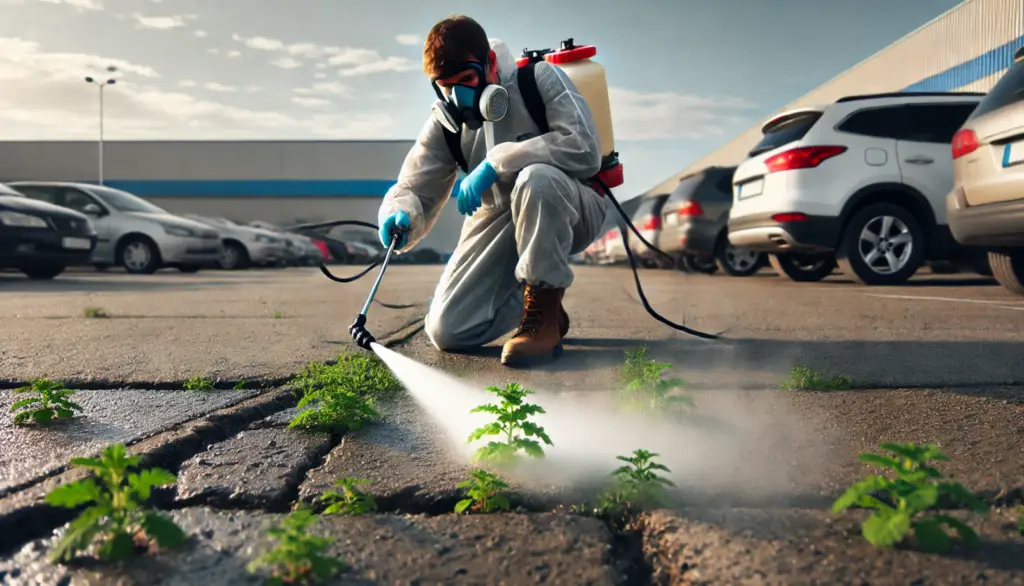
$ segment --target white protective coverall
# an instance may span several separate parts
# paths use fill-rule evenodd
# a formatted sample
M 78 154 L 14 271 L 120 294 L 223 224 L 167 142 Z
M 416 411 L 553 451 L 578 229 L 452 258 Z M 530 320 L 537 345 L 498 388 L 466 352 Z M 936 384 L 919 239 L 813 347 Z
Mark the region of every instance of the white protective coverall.
M 584 250 L 596 238 L 605 219 L 608 201 L 584 182 L 599 172 L 601 163 L 598 133 L 589 107 L 563 71 L 544 61 L 533 68 L 537 85 L 546 107 L 549 132 L 540 136 L 517 86 L 517 65 L 509 49 L 500 40 L 489 41 L 497 57 L 500 84 L 508 90 L 510 103 L 506 117 L 493 124 L 494 148 L 487 153 L 484 127 L 474 132 L 463 126 L 462 147 L 471 171 L 486 158 L 500 177 L 492 189 L 483 193 L 481 207 L 464 221 L 458 244 L 438 284 L 426 319 L 425 332 L 438 350 L 459 350 L 483 346 L 517 327 L 523 312 L 523 283 L 543 287 L 568 288 L 574 280 L 568 257 Z M 404 162 L 395 185 L 386 193 L 379 212 L 379 224 L 396 211 L 405 210 L 412 220 L 403 252 L 412 248 L 430 230 L 450 196 L 459 169 L 446 144 L 441 124 L 430 118 Z

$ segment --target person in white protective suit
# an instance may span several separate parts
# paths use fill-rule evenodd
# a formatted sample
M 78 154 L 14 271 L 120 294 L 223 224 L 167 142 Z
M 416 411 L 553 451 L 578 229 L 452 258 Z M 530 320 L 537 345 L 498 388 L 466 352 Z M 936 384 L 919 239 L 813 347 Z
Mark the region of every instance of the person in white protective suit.
M 538 62 L 533 69 L 537 87 L 544 103 L 550 131 L 540 135 L 517 86 L 517 65 L 509 49 L 500 41 L 489 41 L 480 24 L 465 16 L 452 16 L 433 26 L 425 42 L 423 65 L 439 96 L 450 103 L 451 111 L 466 114 L 460 121 L 462 152 L 470 170 L 455 193 L 459 212 L 467 216 L 456 248 L 438 284 L 424 326 L 429 339 L 441 352 L 478 348 L 516 329 L 502 350 L 502 364 L 517 366 L 555 358 L 569 329 L 569 318 L 562 305 L 564 293 L 574 280 L 568 257 L 586 249 L 598 236 L 606 214 L 607 200 L 587 183 L 600 171 L 601 158 L 597 128 L 587 104 L 566 75 L 550 63 Z M 380 238 L 386 247 L 397 236 L 397 251 L 410 250 L 429 231 L 451 195 L 459 166 L 446 142 L 444 125 L 434 116 L 425 125 L 404 162 L 395 185 L 387 193 L 379 210 Z M 471 111 L 488 85 L 500 85 L 508 94 L 507 114 L 493 125 L 493 148 L 488 151 L 478 112 Z

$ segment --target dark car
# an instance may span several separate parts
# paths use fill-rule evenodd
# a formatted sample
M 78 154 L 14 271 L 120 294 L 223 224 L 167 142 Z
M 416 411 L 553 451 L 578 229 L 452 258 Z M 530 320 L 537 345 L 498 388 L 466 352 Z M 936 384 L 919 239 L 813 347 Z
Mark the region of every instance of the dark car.
M 661 209 L 670 194 L 664 193 L 644 197 L 634 212 L 632 218 L 633 225 L 646 241 L 656 246 L 662 227 Z M 629 241 L 629 247 L 638 263 L 647 268 L 659 268 L 668 269 L 675 268 L 672 263 L 646 246 L 631 233 Z
M 66 208 L 28 198 L 7 186 L 0 184 L 0 269 L 12 268 L 19 270 L 32 279 L 40 280 L 51 279 L 60 274 L 69 266 L 90 264 L 92 252 L 97 242 L 96 232 L 89 218 L 83 214 Z
M 764 265 L 765 257 L 761 253 L 737 248 L 730 244 L 727 237 L 727 224 L 732 201 L 732 180 L 736 167 L 722 167 L 712 166 L 682 178 L 661 208 L 661 229 L 657 245 L 663 251 L 677 258 L 682 269 L 695 272 L 712 273 L 719 268 L 731 276 L 746 276 L 754 274 Z

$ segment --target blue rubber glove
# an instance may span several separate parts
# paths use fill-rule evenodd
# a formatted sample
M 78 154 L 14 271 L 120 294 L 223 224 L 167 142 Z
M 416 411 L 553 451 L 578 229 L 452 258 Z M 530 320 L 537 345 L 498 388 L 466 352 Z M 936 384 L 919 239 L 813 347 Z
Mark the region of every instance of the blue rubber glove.
M 379 232 L 380 240 L 385 248 L 389 247 L 394 235 L 398 235 L 398 241 L 396 245 L 396 249 L 400 249 L 405 246 L 407 239 L 407 232 L 411 225 L 411 220 L 409 215 L 404 211 L 400 210 L 388 216 L 380 227 Z M 396 232 L 397 228 L 404 228 L 406 231 Z
M 497 173 L 491 164 L 485 160 L 461 181 L 457 198 L 457 207 L 460 214 L 471 216 L 481 205 L 481 195 L 497 181 L 498 177 Z

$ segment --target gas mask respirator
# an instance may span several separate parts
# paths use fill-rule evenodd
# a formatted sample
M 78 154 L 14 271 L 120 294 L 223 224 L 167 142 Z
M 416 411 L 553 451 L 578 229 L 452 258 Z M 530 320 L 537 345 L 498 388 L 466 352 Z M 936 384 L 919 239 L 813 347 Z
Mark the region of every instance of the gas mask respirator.
M 478 75 L 478 83 L 476 87 L 455 84 L 446 96 L 434 79 L 432 86 L 438 97 L 432 108 L 432 116 L 450 132 L 458 133 L 463 125 L 472 130 L 479 130 L 485 122 L 496 122 L 502 120 L 508 112 L 509 98 L 507 90 L 500 85 L 489 83 L 486 78 L 485 67 L 479 63 L 469 62 L 465 67 L 475 69 Z

